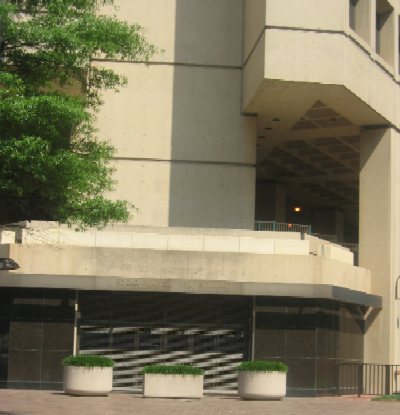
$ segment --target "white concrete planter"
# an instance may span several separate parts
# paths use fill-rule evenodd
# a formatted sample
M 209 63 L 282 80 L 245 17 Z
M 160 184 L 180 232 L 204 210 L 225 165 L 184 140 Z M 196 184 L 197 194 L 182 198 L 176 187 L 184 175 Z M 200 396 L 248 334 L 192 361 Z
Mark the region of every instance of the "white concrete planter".
M 64 392 L 73 395 L 107 395 L 112 391 L 113 369 L 112 367 L 94 367 L 72 366 L 64 366 L 63 378 L 64 384 Z
M 153 374 L 147 373 L 144 374 L 143 389 L 143 397 L 150 397 L 175 398 L 203 398 L 203 375 L 186 375 L 164 374 Z
M 255 400 L 282 399 L 286 394 L 286 372 L 268 372 L 246 371 L 239 371 L 238 384 L 238 393 L 240 397 L 244 399 Z

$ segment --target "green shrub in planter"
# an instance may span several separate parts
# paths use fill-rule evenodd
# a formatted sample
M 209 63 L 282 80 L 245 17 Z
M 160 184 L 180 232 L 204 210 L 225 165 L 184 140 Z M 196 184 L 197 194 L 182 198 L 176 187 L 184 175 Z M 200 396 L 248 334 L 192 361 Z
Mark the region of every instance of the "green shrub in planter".
M 283 362 L 269 361 L 244 361 L 237 367 L 238 373 L 238 394 L 242 399 L 259 400 L 282 399 L 286 394 L 286 381 L 288 368 Z
M 113 360 L 105 356 L 91 355 L 78 355 L 74 356 L 67 356 L 62 360 L 63 370 L 63 388 L 65 393 L 73 395 L 85 395 L 90 396 L 103 395 L 107 395 L 112 391 L 113 373 L 113 368 L 114 364 Z
M 68 366 L 91 367 L 113 367 L 114 363 L 112 359 L 104 356 L 94 355 L 78 355 L 72 356 L 72 355 L 64 358 L 61 362 L 63 366 Z
M 256 361 L 245 361 L 241 363 L 237 366 L 237 370 L 240 371 L 267 372 L 288 372 L 288 366 L 281 362 L 275 361 L 261 361 L 254 360 Z
M 179 364 L 175 365 L 153 365 L 145 366 L 142 370 L 142 374 L 154 374 L 185 375 L 200 376 L 204 374 L 204 370 L 200 368 L 188 365 Z

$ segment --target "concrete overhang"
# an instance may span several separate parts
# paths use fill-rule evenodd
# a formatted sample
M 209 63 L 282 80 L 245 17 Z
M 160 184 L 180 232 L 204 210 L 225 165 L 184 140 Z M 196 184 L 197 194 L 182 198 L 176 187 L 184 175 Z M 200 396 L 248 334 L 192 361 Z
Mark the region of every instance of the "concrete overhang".
M 371 294 L 371 275 L 369 271 L 340 260 L 341 256 L 336 258 L 311 254 L 307 251 L 287 248 L 286 253 L 265 254 L 236 252 L 218 252 L 154 249 L 49 245 L 43 244 L 8 244 L 9 256 L 16 260 L 21 268 L 17 271 L 9 271 L 13 276 L 24 275 L 72 275 L 86 277 L 95 276 L 109 278 L 110 284 L 115 277 L 135 279 L 151 279 L 188 281 L 193 280 L 210 280 L 255 283 L 313 284 L 337 286 Z M 309 242 L 298 240 L 295 244 L 313 249 Z M 282 240 L 280 244 L 289 248 L 293 247 L 290 240 Z
M 11 274 L 4 272 L 0 272 L 0 287 L 70 289 L 77 290 L 155 292 L 227 295 L 260 296 L 295 297 L 330 300 L 368 307 L 382 308 L 382 300 L 380 296 L 336 286 L 331 285 L 311 284 L 269 283 L 242 282 L 213 280 L 193 280 L 146 278 L 130 278 L 95 276 L 59 275 L 47 275 Z
M 313 245 L 320 240 L 283 239 L 279 240 L 257 238 L 253 239 L 227 239 L 216 236 L 214 242 L 218 242 L 213 251 L 156 249 L 63 245 L 42 243 L 30 244 L 12 244 L 2 245 L 2 250 L 17 261 L 21 267 L 18 271 L 0 272 L 0 287 L 34 287 L 85 290 L 185 292 L 189 293 L 261 296 L 287 296 L 311 298 L 322 298 L 375 307 L 380 307 L 381 299 L 371 292 L 371 273 L 367 270 L 348 263 L 347 252 L 333 245 L 325 246 L 321 253 L 318 246 Z M 233 242 L 243 243 L 251 241 L 254 249 L 261 246 L 267 249 L 266 242 L 276 243 L 276 249 L 270 253 L 222 252 L 216 250 L 226 248 Z M 78 235 L 83 241 L 91 235 Z M 138 239 L 143 234 L 134 234 Z M 261 237 L 263 232 L 255 233 Z M 181 239 L 187 243 L 191 240 Z
M 344 30 L 334 30 L 330 31 L 315 29 L 283 27 L 266 25 L 244 64 L 243 103 L 244 112 L 257 113 L 263 128 L 272 128 L 277 131 L 291 128 L 316 101 L 321 101 L 344 117 L 354 125 L 393 125 L 399 127 L 400 117 L 397 110 L 400 97 L 398 84 L 392 68 L 385 64 L 382 59 L 359 42 L 356 36 Z
M 371 274 L 369 270 L 353 265 L 353 254 L 347 249 L 320 239 L 294 232 L 262 232 L 239 230 L 180 228 L 159 228 L 126 227 L 101 231 L 74 232 L 73 230 L 39 223 L 33 228 L 23 227 L 16 232 L 9 231 L 1 236 L 0 252 L 2 256 L 13 258 L 21 267 L 17 270 L 0 272 L 0 287 L 19 287 L 85 290 L 139 291 L 234 295 L 321 298 L 379 308 L 382 300 L 371 291 Z

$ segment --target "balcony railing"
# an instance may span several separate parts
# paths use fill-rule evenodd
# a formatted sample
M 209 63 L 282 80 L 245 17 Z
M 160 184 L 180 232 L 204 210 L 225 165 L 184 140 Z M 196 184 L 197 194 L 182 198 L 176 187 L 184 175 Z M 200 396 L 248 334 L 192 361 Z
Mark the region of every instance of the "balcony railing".
M 358 263 L 358 254 L 359 248 L 358 244 L 354 243 L 341 242 L 337 240 L 337 235 L 314 233 L 313 234 L 311 225 L 296 224 L 288 223 L 283 223 L 275 221 L 255 221 L 255 231 L 266 231 L 289 232 L 300 232 L 303 238 L 305 234 L 310 235 L 329 242 L 340 245 L 349 249 L 354 255 L 354 262 L 356 266 Z
M 307 225 L 287 223 L 282 223 L 274 221 L 255 221 L 255 231 L 265 231 L 288 232 L 299 232 L 303 234 L 311 234 L 311 225 Z
M 314 236 L 320 239 L 322 239 L 328 241 L 332 243 L 338 243 L 337 241 L 337 237 L 336 235 L 324 234 L 316 233 L 312 233 L 312 236 Z

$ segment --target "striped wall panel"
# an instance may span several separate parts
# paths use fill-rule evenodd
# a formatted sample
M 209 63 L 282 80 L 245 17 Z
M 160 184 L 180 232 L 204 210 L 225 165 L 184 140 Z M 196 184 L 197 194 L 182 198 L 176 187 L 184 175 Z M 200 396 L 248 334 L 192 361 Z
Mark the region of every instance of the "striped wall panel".
M 79 305 L 81 316 L 79 324 L 79 344 L 81 353 L 92 354 L 102 354 L 113 358 L 115 362 L 114 377 L 114 390 L 137 390 L 142 388 L 141 369 L 148 364 L 166 364 L 187 363 L 203 368 L 205 372 L 205 390 L 232 390 L 237 388 L 237 376 L 235 368 L 240 361 L 247 358 L 249 346 L 249 300 L 242 297 L 230 297 L 174 294 L 132 293 L 96 293 L 86 292 L 80 294 Z

